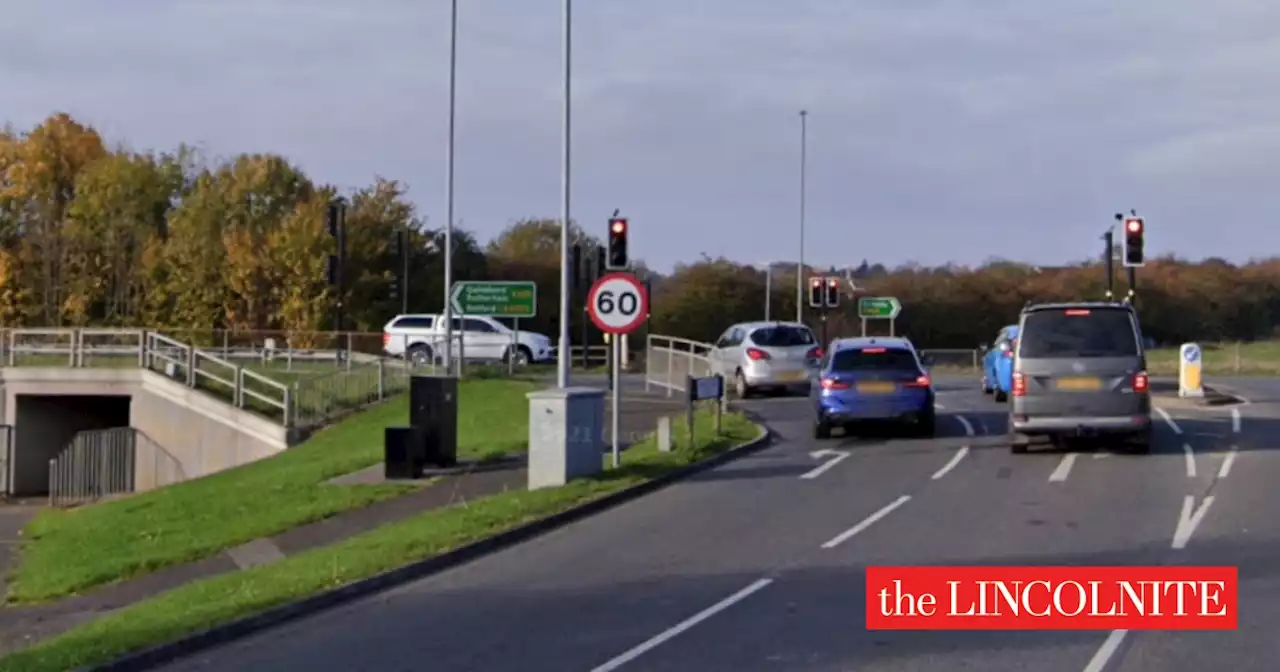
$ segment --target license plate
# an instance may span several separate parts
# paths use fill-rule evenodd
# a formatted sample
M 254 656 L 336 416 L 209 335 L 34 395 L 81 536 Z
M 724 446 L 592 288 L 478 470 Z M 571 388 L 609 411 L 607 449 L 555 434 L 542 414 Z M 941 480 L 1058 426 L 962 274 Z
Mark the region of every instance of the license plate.
M 886 383 L 877 382 L 873 383 L 857 383 L 857 392 L 873 394 L 885 394 L 895 392 L 896 386 L 892 383 Z
M 792 372 L 784 372 L 777 375 L 778 379 L 785 382 L 795 381 L 798 382 L 806 379 L 806 372 L 802 371 L 796 371 Z
M 1057 389 L 1076 391 L 1092 391 L 1101 389 L 1101 380 L 1095 377 L 1072 377 L 1059 379 L 1056 384 Z

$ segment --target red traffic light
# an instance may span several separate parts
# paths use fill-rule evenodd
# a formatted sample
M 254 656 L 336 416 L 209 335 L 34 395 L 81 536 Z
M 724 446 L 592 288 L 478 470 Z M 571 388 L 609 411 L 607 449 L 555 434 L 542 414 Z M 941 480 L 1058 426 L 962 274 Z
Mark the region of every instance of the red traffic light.
M 1134 234 L 1141 233 L 1143 227 L 1143 223 L 1141 219 L 1128 219 L 1126 222 L 1126 229 L 1129 233 Z
M 626 230 L 626 220 L 622 219 L 616 219 L 611 221 L 611 230 L 614 235 L 622 235 Z
M 836 279 L 832 278 L 834 279 L 829 279 L 828 283 L 830 287 L 836 287 L 838 283 Z
M 813 278 L 811 281 L 811 285 L 815 288 L 816 288 L 820 287 L 822 283 L 821 279 L 817 278 Z

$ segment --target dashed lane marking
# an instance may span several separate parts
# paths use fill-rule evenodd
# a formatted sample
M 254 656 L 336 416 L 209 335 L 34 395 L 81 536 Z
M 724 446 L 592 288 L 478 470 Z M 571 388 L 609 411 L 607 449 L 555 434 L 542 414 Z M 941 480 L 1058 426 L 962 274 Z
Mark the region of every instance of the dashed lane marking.
M 938 480 L 942 478 L 959 464 L 968 453 L 971 447 L 967 446 L 962 446 L 950 460 L 940 469 L 932 475 L 931 480 Z
M 1176 435 L 1182 435 L 1183 431 L 1174 420 L 1167 411 L 1159 407 L 1155 407 L 1156 411 L 1174 432 Z
M 834 548 L 845 541 L 864 531 L 909 501 L 912 496 L 904 495 L 893 502 L 872 514 L 851 528 L 823 544 L 820 548 L 827 549 Z
M 1069 476 L 1072 468 L 1078 456 L 1077 452 L 1065 454 L 1055 470 L 1049 476 L 1049 482 L 1064 482 Z

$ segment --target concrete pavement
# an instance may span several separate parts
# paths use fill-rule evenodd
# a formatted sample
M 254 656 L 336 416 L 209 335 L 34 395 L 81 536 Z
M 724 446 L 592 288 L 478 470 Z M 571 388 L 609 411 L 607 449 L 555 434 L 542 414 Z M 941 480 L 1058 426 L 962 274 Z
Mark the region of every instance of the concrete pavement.
M 463 670 L 835 670 L 931 672 L 956 670 L 1066 672 L 1274 669 L 1280 612 L 1280 517 L 1275 515 L 1275 483 L 1280 482 L 1280 409 L 1259 401 L 1239 408 L 1196 409 L 1172 406 L 1158 424 L 1152 455 L 1130 456 L 1099 452 L 1010 454 L 1003 439 L 1006 407 L 979 393 L 972 379 L 940 379 L 938 439 L 866 437 L 813 441 L 805 400 L 778 398 L 743 403 L 768 421 L 779 437 L 775 446 L 525 544 L 426 580 L 176 663 L 164 669 Z M 1239 564 L 1241 606 L 1239 631 L 1207 633 L 1003 632 L 869 632 L 864 629 L 863 566 L 881 564 L 1164 564 Z M 1204 510 L 1200 524 L 1189 525 L 1189 513 Z

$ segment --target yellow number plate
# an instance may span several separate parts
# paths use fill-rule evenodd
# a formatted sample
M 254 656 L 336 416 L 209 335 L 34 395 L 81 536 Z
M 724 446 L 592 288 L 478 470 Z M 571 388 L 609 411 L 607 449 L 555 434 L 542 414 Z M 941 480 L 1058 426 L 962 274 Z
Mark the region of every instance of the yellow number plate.
M 1093 377 L 1074 377 L 1059 379 L 1056 384 L 1057 389 L 1079 391 L 1091 391 L 1101 389 L 1101 380 Z
M 802 371 L 795 371 L 793 372 L 784 372 L 779 374 L 778 378 L 783 381 L 801 381 L 806 379 L 806 372 Z
M 892 383 L 861 383 L 857 384 L 857 390 L 863 393 L 883 394 L 895 392 L 896 386 Z

